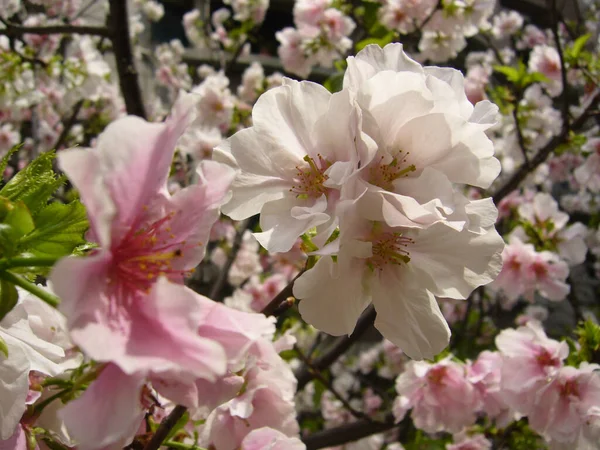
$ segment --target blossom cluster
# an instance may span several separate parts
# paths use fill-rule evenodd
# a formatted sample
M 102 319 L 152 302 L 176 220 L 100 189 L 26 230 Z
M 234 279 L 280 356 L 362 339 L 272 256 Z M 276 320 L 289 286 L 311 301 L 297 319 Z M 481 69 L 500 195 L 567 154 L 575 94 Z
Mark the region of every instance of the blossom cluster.
M 597 121 L 600 60 L 597 53 L 600 7 L 582 0 L 580 19 L 549 11 L 548 22 L 503 9 L 493 0 L 296 1 L 290 16 L 295 24 L 265 39 L 258 26 L 272 23 L 267 0 L 230 0 L 221 9 L 190 9 L 181 24 L 194 53 L 181 40 L 148 44 L 148 37 L 171 18 L 171 6 L 159 0 L 130 0 L 127 33 L 114 33 L 115 1 L 0 0 L 0 153 L 4 182 L 0 187 L 0 448 L 152 449 L 269 450 L 399 450 L 418 447 L 457 450 L 595 449 L 600 438 L 600 333 L 597 296 L 600 273 L 600 142 Z M 329 78 L 322 84 L 285 78 L 277 69 L 304 79 L 319 65 L 311 79 Z M 123 60 L 123 38 L 131 40 L 132 54 Z M 140 84 L 138 99 L 131 79 Z
M 489 283 L 499 273 L 503 242 L 493 226 L 497 213 L 490 199 L 470 200 L 459 190 L 464 183 L 487 188 L 500 171 L 485 130 L 492 126 L 496 110 L 489 101 L 472 106 L 464 95 L 461 75 L 451 69 L 422 67 L 406 56 L 400 43 L 384 47 L 370 46 L 349 60 L 343 90 L 332 95 L 315 83 L 285 80 L 283 85 L 264 94 L 253 107 L 253 127 L 238 132 L 218 148 L 215 156 L 241 171 L 232 185 L 233 195 L 222 211 L 237 221 L 259 213 L 261 232 L 254 235 L 269 252 L 289 252 L 298 237 L 314 229 L 312 240 L 319 261 L 294 282 L 294 296 L 302 300 L 299 307 L 302 317 L 317 328 L 334 335 L 351 334 L 359 316 L 372 301 L 378 313 L 375 325 L 385 336 L 414 358 L 432 357 L 448 344 L 449 331 L 433 295 L 463 299 L 476 287 Z M 433 126 L 440 132 L 434 138 L 424 132 Z

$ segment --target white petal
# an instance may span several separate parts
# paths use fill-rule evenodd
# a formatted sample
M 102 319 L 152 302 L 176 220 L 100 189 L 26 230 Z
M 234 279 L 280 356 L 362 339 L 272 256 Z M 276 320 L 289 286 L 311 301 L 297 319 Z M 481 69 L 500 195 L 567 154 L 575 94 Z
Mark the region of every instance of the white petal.
M 329 257 L 322 257 L 312 269 L 305 273 L 294 282 L 293 292 L 295 297 L 301 300 L 299 304 L 299 310 L 303 319 L 316 328 L 329 334 L 337 336 L 352 333 L 361 314 L 370 303 L 370 298 L 363 293 L 362 284 L 362 271 L 359 265 L 340 272 L 340 267 Z
M 374 282 L 372 286 L 373 303 L 377 312 L 375 327 L 381 332 L 384 337 L 399 347 L 412 359 L 431 359 L 448 345 L 450 336 L 450 330 L 433 295 L 413 280 L 409 271 L 387 270 L 379 283 Z

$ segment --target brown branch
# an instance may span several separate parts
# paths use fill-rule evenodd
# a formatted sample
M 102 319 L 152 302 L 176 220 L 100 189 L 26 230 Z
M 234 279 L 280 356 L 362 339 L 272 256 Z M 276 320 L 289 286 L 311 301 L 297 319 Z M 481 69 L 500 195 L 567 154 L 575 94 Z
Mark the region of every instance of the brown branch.
M 567 90 L 568 86 L 567 72 L 565 64 L 564 54 L 562 48 L 558 26 L 559 22 L 556 0 L 549 0 L 550 13 L 552 17 L 552 32 L 556 48 L 559 56 L 561 67 L 561 79 L 562 85 L 561 100 L 562 126 L 563 132 L 568 133 L 570 128 L 569 117 L 569 111 L 568 94 Z
M 59 34 L 82 34 L 109 37 L 110 33 L 108 27 L 78 25 L 80 26 L 68 25 L 29 26 L 23 26 L 4 21 L 3 22 L 6 28 L 0 29 L 0 35 L 4 35 L 9 37 L 18 38 L 26 34 L 36 34 L 40 35 Z
M 183 417 L 187 410 L 187 408 L 178 404 L 165 419 L 161 423 L 159 427 L 156 432 L 144 448 L 144 450 L 157 450 L 161 445 L 172 429 L 182 417 Z
M 298 381 L 298 390 L 303 389 L 306 384 L 314 378 L 315 372 L 325 370 L 332 364 L 356 342 L 357 342 L 372 325 L 374 322 L 376 315 L 375 309 L 371 305 L 363 314 L 358 321 L 355 329 L 351 335 L 337 338 L 331 348 L 321 356 L 313 360 L 310 367 L 305 365 L 295 374 Z
M 304 273 L 305 269 L 304 269 L 298 273 L 295 278 L 272 299 L 261 311 L 261 313 L 267 316 L 274 315 L 280 315 L 277 313 L 281 306 L 286 306 L 285 303 L 288 303 L 288 299 L 293 297 L 293 287 L 295 280 L 301 276 Z
M 517 137 L 518 144 L 521 152 L 524 158 L 524 166 L 528 168 L 530 164 L 525 141 L 521 127 L 519 121 L 519 109 L 520 95 L 515 101 L 514 107 L 512 113 L 515 124 L 515 129 Z
M 240 223 L 239 228 L 236 233 L 232 246 L 227 259 L 210 291 L 209 297 L 215 301 L 220 300 L 221 293 L 227 281 L 229 273 L 243 242 L 243 237 L 251 222 L 249 218 Z
M 74 106 L 71 114 L 69 118 L 63 121 L 63 129 L 61 133 L 53 147 L 55 150 L 59 150 L 59 147 L 65 142 L 67 138 L 69 133 L 75 124 L 78 115 L 83 105 L 84 100 L 79 100 Z
M 375 422 L 362 419 L 351 423 L 347 423 L 337 427 L 310 434 L 302 439 L 308 450 L 316 450 L 324 448 L 338 446 L 364 438 L 375 434 L 384 432 L 394 428 L 402 426 L 405 422 L 399 423 L 395 423 L 393 416 L 389 415 L 384 422 Z
M 560 134 L 552 138 L 530 161 L 529 167 L 522 165 L 492 196 L 494 203 L 497 204 L 514 190 L 518 188 L 520 184 L 527 176 L 547 159 L 549 155 L 553 153 L 560 145 L 568 141 L 569 137 L 569 132 L 563 128 Z M 600 90 L 596 90 L 590 97 L 581 114 L 572 123 L 570 129 L 577 130 L 583 126 L 594 106 L 600 98 Z
M 128 114 L 135 115 L 143 118 L 147 117 L 143 101 L 141 89 L 138 80 L 138 74 L 135 67 L 134 58 L 130 37 L 129 22 L 129 18 L 127 10 L 127 2 L 123 0 L 109 0 L 110 10 L 108 22 L 109 30 L 109 36 L 111 40 L 116 62 L 117 69 L 121 91 L 125 102 L 126 108 Z
M 323 376 L 320 371 L 314 369 L 311 362 L 305 354 L 295 345 L 294 350 L 298 356 L 314 375 L 316 379 L 322 383 L 342 404 L 356 419 L 363 419 L 372 422 L 376 422 L 367 415 L 362 412 L 355 409 L 335 388 L 332 382 Z

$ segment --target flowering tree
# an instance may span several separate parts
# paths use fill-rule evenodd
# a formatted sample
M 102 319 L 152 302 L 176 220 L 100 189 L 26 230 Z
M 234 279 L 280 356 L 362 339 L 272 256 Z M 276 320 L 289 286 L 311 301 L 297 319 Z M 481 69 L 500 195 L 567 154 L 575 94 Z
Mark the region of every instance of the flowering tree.
M 269 0 L 231 0 L 213 12 L 206 3 L 187 11 L 181 20 L 187 41 L 212 64 L 201 64 L 179 40 L 153 45 L 147 38 L 151 21 L 160 29 L 165 7 L 155 0 L 0 0 L 0 276 L 0 449 L 155 449 L 211 450 L 586 449 L 600 449 L 600 335 L 598 294 L 600 271 L 599 3 L 573 1 L 568 11 L 550 0 L 540 14 L 522 15 L 491 0 L 296 0 L 293 23 L 272 35 L 282 72 L 267 70 L 251 54 L 261 49 L 261 24 L 269 18 Z M 235 64 L 249 61 L 240 77 Z

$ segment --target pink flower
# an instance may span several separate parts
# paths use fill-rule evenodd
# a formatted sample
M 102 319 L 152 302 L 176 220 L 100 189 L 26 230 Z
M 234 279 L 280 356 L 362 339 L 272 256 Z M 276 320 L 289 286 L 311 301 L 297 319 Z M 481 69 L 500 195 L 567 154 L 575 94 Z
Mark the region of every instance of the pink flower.
M 197 299 L 169 285 L 168 281 L 181 284 L 186 273 L 197 265 L 203 257 L 211 226 L 218 217 L 218 210 L 233 177 L 231 169 L 212 161 L 203 161 L 198 171 L 199 182 L 171 196 L 167 193 L 166 183 L 176 142 L 192 118 L 194 96 L 182 95 L 174 107 L 173 115 L 163 123 L 148 123 L 136 117 L 129 116 L 112 123 L 100 137 L 95 150 L 70 150 L 59 153 L 59 164 L 79 191 L 88 212 L 92 236 L 101 247 L 86 258 L 66 258 L 56 265 L 51 276 L 56 292 L 63 300 L 61 307 L 67 317 L 73 341 L 90 357 L 100 362 L 115 362 L 126 374 L 159 367 L 163 370 L 186 369 L 197 375 L 212 379 L 225 368 L 221 365 L 208 362 L 212 357 L 217 362 L 222 360 L 222 348 L 217 344 L 200 338 L 197 334 L 197 317 L 202 306 Z M 164 278 L 158 287 L 153 287 L 160 276 Z
M 465 432 L 462 432 L 452 437 L 455 443 L 446 445 L 446 450 L 488 450 L 492 449 L 492 443 L 482 434 L 474 434 L 470 435 Z
M 265 427 L 254 430 L 245 437 L 241 444 L 241 450 L 305 450 L 306 446 L 297 438 L 291 438 L 276 430 Z
M 85 391 L 78 399 L 69 403 L 61 410 L 60 415 L 67 425 L 73 439 L 79 443 L 78 448 L 82 450 L 110 448 L 122 448 L 130 443 L 144 418 L 145 410 L 141 400 L 141 390 L 145 382 L 144 376 L 132 376 L 124 373 L 115 364 L 109 364 L 102 371 L 99 376 Z
M 533 48 L 529 60 L 528 67 L 530 71 L 542 73 L 548 80 L 545 84 L 549 93 L 553 96 L 559 95 L 562 91 L 561 61 L 557 50 L 553 47 L 546 45 L 538 45 Z
M 507 403 L 515 410 L 523 414 L 528 414 L 534 404 L 537 390 L 546 383 L 549 377 L 553 377 L 563 365 L 563 361 L 568 355 L 568 345 L 564 342 L 559 342 L 548 338 L 540 323 L 533 321 L 529 321 L 526 326 L 516 329 L 505 329 L 496 338 L 496 345 L 503 357 L 501 382 Z
M 588 448 L 576 445 L 581 435 L 589 432 L 588 428 L 591 424 L 596 428 L 596 432 L 600 431 L 597 417 L 600 404 L 600 377 L 596 371 L 600 369 L 598 365 L 584 363 L 579 369 L 572 367 L 564 367 L 559 370 L 554 378 L 538 391 L 536 395 L 536 401 L 528 413 L 529 423 L 533 429 L 551 441 L 575 445 L 570 448 Z
M 448 358 L 434 364 L 418 361 L 412 361 L 407 364 L 406 371 L 399 376 L 396 381 L 396 390 L 399 396 L 395 401 L 393 412 L 397 421 L 401 421 L 407 411 L 412 408 L 411 416 L 416 428 L 432 433 L 443 431 L 456 433 L 475 422 L 475 414 L 480 407 L 480 399 L 477 391 L 467 379 L 465 371 L 463 367 Z
M 467 377 L 480 394 L 482 401 L 482 409 L 489 418 L 496 420 L 497 424 L 501 427 L 508 424 L 513 419 L 508 406 L 504 400 L 501 383 L 503 358 L 501 354 L 496 352 L 484 351 L 479 356 L 476 361 L 467 365 Z

